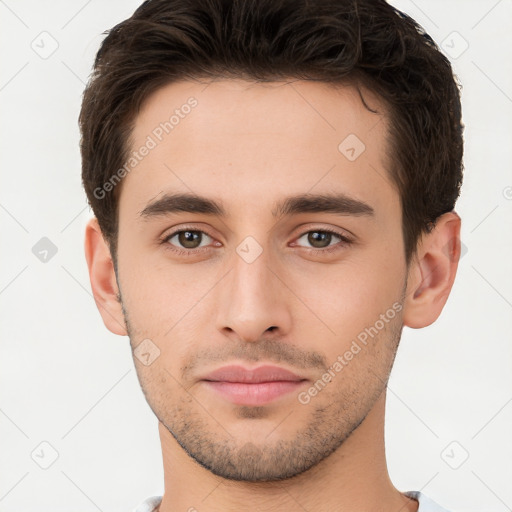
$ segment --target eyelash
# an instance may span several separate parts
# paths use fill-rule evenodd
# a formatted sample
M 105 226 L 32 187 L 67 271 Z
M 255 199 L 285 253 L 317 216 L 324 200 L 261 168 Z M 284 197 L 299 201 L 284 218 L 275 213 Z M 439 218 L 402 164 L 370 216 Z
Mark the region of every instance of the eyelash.
M 181 256 L 194 256 L 209 249 L 209 247 L 205 247 L 187 250 L 178 248 L 170 244 L 168 241 L 176 235 L 186 231 L 196 232 L 205 234 L 213 239 L 214 237 L 209 234 L 205 231 L 190 227 L 185 226 L 169 234 L 165 235 L 163 239 L 161 239 L 160 244 L 164 246 L 165 250 L 169 250 Z M 339 237 L 341 241 L 336 245 L 325 248 L 310 248 L 299 246 L 300 247 L 311 253 L 320 254 L 330 254 L 341 249 L 341 248 L 349 245 L 353 242 L 348 237 L 335 230 L 325 228 L 320 229 L 311 229 L 299 235 L 297 239 L 301 238 L 305 235 L 315 232 L 320 233 L 329 233 Z

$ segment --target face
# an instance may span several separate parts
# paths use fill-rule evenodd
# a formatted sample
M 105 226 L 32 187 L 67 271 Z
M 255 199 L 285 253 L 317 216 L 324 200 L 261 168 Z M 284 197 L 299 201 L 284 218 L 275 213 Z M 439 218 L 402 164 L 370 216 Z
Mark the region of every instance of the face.
M 118 285 L 135 364 L 144 394 L 158 419 L 191 457 L 214 473 L 228 479 L 255 481 L 284 479 L 308 470 L 333 453 L 366 417 L 384 390 L 400 338 L 406 274 L 399 195 L 389 177 L 386 160 L 386 119 L 377 99 L 365 91 L 365 101 L 382 114 L 368 112 L 354 88 L 307 82 L 257 84 L 226 79 L 211 83 L 177 82 L 160 89 L 147 100 L 136 120 L 131 142 L 138 160 L 122 183 L 119 206 Z M 299 378 L 293 382 L 254 387 L 213 384 L 204 380 L 211 372 L 229 364 L 251 369 L 270 364 L 291 371 Z

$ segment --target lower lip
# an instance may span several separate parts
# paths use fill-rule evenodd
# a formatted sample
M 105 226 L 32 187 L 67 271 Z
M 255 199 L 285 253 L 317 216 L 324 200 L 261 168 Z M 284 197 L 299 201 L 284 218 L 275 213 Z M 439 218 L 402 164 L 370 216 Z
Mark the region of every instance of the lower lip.
M 258 383 L 246 383 L 218 381 L 204 381 L 208 386 L 221 395 L 237 405 L 261 405 L 269 402 L 279 397 L 296 390 L 303 385 L 305 381 L 278 381 Z

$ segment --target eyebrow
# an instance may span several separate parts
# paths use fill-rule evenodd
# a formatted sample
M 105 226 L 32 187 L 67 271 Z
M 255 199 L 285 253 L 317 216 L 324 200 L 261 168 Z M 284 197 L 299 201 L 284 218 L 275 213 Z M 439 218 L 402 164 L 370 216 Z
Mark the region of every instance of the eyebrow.
M 274 218 L 294 215 L 302 213 L 332 213 L 345 216 L 349 215 L 356 216 L 374 216 L 374 209 L 366 203 L 342 193 L 312 194 L 307 193 L 288 197 L 276 203 L 271 212 Z M 166 194 L 159 198 L 149 202 L 144 209 L 139 213 L 144 220 L 180 212 L 197 213 L 227 218 L 227 212 L 222 203 L 210 198 L 188 193 L 176 193 L 174 194 Z

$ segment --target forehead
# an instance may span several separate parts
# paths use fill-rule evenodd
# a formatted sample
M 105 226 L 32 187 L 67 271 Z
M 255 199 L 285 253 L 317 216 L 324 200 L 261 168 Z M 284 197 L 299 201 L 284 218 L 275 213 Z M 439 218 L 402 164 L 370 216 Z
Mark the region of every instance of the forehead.
M 219 80 L 206 82 L 179 81 L 163 86 L 147 98 L 135 120 L 131 139 L 132 165 L 124 180 L 120 206 L 129 194 L 131 203 L 141 209 L 147 201 L 164 191 L 172 190 L 221 197 L 229 196 L 240 206 L 262 208 L 261 197 L 290 195 L 308 192 L 323 193 L 336 189 L 363 200 L 371 198 L 377 206 L 397 199 L 397 194 L 387 171 L 387 120 L 384 107 L 376 96 L 364 90 L 364 100 L 377 114 L 367 110 L 356 87 L 326 84 L 322 82 L 300 81 L 257 83 L 240 80 Z

